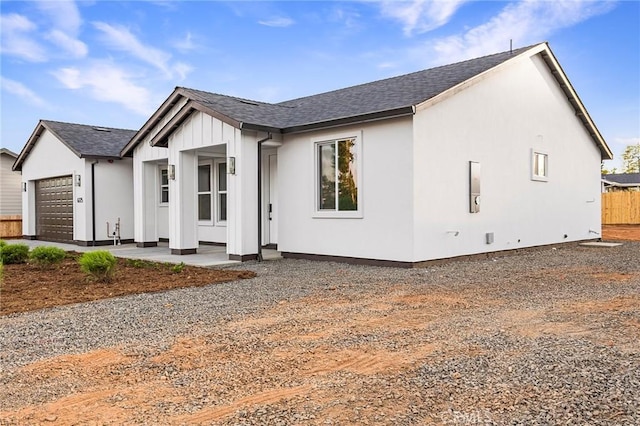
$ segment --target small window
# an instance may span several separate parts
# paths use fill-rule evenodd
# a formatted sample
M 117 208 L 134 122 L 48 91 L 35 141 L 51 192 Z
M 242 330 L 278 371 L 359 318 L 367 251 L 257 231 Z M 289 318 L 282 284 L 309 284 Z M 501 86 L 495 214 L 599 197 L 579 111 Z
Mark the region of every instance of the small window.
M 226 222 L 227 218 L 227 170 L 225 162 L 216 163 L 217 171 L 217 186 L 216 190 L 217 204 L 217 222 Z
M 211 164 L 202 164 L 198 166 L 198 221 L 211 221 L 212 217 L 212 205 Z
M 541 181 L 548 181 L 548 154 L 532 150 L 532 170 L 531 179 Z
M 160 204 L 167 204 L 169 201 L 169 188 L 168 167 L 160 167 Z
M 352 214 L 360 212 L 359 187 L 359 166 L 359 148 L 356 137 L 350 137 L 332 140 L 315 142 L 316 170 L 316 210 L 321 216 L 336 217 L 360 217 Z

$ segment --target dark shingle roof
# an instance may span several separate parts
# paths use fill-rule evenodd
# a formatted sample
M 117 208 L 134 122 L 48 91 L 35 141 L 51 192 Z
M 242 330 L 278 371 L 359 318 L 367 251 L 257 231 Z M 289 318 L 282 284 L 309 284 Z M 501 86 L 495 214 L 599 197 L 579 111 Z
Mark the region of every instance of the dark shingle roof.
M 508 52 L 504 52 L 443 66 L 324 93 L 273 104 L 218 94 L 182 87 L 178 88 L 189 98 L 238 122 L 264 127 L 280 129 L 284 131 L 295 127 L 411 107 L 421 103 L 479 74 L 492 68 L 532 47 L 528 46 Z
M 46 128 L 51 132 L 78 157 L 85 158 L 121 158 L 120 152 L 137 132 L 132 130 L 60 122 L 48 120 L 40 120 L 34 131 L 20 153 L 12 169 L 21 171 L 23 163 Z
M 511 59 L 528 51 L 541 55 L 582 122 L 601 152 L 603 159 L 612 158 L 611 152 L 546 43 L 539 44 L 473 59 L 359 85 L 273 104 L 181 87 L 177 87 L 169 97 L 123 149 L 121 155 L 130 155 L 135 147 L 158 126 L 163 128 L 149 141 L 155 146 L 167 146 L 169 136 L 194 110 L 199 110 L 240 129 L 279 133 L 289 133 L 336 126 L 360 122 L 415 114 L 415 107 L 446 92 Z M 171 109 L 186 98 L 187 103 L 166 124 L 161 124 Z
M 609 182 L 613 182 L 621 184 L 640 184 L 640 173 L 622 173 L 620 174 L 607 174 L 602 176 L 603 179 Z
M 136 132 L 132 130 L 68 123 L 46 120 L 40 122 L 80 157 L 120 157 L 120 150 L 126 145 Z

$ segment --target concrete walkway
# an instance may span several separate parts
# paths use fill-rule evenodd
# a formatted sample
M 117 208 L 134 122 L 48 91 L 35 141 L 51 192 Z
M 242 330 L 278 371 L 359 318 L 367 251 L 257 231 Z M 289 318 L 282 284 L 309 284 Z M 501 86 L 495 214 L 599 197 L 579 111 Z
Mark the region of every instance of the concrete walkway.
M 12 244 L 18 243 L 25 244 L 32 248 L 40 246 L 56 246 L 68 251 L 86 252 L 96 250 L 107 250 L 117 257 L 137 259 L 141 259 L 156 262 L 164 262 L 178 264 L 182 262 L 188 265 L 204 267 L 214 267 L 230 265 L 239 265 L 243 262 L 229 260 L 224 246 L 199 245 L 196 254 L 188 255 L 171 255 L 168 243 L 159 242 L 157 247 L 138 248 L 135 244 L 111 245 L 106 246 L 86 247 L 70 244 L 36 240 L 6 240 L 7 243 Z M 281 258 L 280 253 L 275 250 L 263 249 L 263 256 L 264 260 L 275 260 Z

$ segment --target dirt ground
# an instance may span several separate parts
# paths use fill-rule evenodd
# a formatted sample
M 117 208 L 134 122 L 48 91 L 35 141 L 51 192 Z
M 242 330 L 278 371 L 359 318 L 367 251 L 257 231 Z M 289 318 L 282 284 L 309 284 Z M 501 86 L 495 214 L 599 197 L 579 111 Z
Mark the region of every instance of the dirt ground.
M 640 225 L 603 225 L 602 230 L 602 239 L 606 241 L 640 241 Z
M 26 401 L 42 398 L 42 403 L 0 409 L 0 424 L 198 424 L 259 424 L 252 421 L 243 423 L 243 416 L 260 414 L 261 407 L 275 407 L 294 413 L 296 407 L 319 407 L 314 416 L 278 423 L 278 418 L 264 417 L 264 424 L 325 424 L 328 418 L 335 424 L 397 424 L 393 416 L 424 404 L 424 396 L 400 384 L 406 372 L 422 364 L 442 361 L 445 357 L 482 358 L 488 349 L 463 341 L 461 337 L 434 334 L 432 341 L 420 337 L 429 329 L 437 330 L 443 319 L 455 318 L 466 329 L 469 318 L 479 316 L 488 309 L 508 304 L 503 282 L 475 283 L 453 289 L 431 285 L 420 288 L 399 283 L 390 285 L 383 294 L 372 291 L 364 297 L 340 293 L 340 286 L 327 288 L 324 294 L 279 303 L 270 309 L 224 324 L 218 329 L 176 340 L 168 349 L 147 353 L 127 347 L 111 347 L 74 355 L 57 356 L 25 366 L 13 380 L 13 392 L 24 392 Z M 490 337 L 500 332 L 518 339 L 545 336 L 576 336 L 623 351 L 635 351 L 640 334 L 640 324 L 629 315 L 628 320 L 612 320 L 638 310 L 639 294 L 591 300 L 568 294 L 551 297 L 550 283 L 583 281 L 591 286 L 623 287 L 639 279 L 640 273 L 618 273 L 593 264 L 572 269 L 551 266 L 543 271 L 528 271 L 523 279 L 542 282 L 526 289 L 534 294 L 547 292 L 554 301 L 548 305 L 506 309 L 475 325 L 478 334 Z M 7 300 L 39 295 L 44 301 L 42 307 L 69 302 L 70 294 L 78 292 L 87 300 L 120 294 L 125 290 L 107 286 L 97 294 L 90 290 L 101 288 L 78 277 L 65 297 L 46 271 L 7 267 L 2 291 L 3 309 Z M 191 284 L 248 277 L 252 274 L 226 271 L 227 275 L 185 267 L 179 281 L 172 272 L 152 270 L 155 275 L 146 280 L 148 268 L 131 269 L 121 260 L 119 275 L 115 281 L 131 279 L 138 289 L 157 291 L 178 281 Z M 423 418 L 424 424 L 484 424 L 484 410 L 465 414 L 462 423 L 451 413 L 449 389 L 434 390 L 433 418 Z M 526 399 L 538 391 L 503 383 L 501 394 L 485 405 L 494 409 Z M 4 286 L 23 286 L 38 282 L 25 296 Z M 365 336 L 365 343 L 343 345 L 355 336 Z M 451 380 L 465 380 L 458 371 L 450 371 Z M 621 234 L 605 234 L 605 239 L 619 239 Z M 19 309 L 34 309 L 33 301 Z M 504 356 L 520 357 L 520 353 L 509 353 Z M 609 328 L 602 330 L 604 317 Z M 14 302 L 13 312 L 21 304 Z
M 49 267 L 42 267 L 32 264 L 20 264 L 4 265 L 4 276 L 0 286 L 0 315 L 29 311 L 56 306 L 90 301 L 132 294 L 161 291 L 174 288 L 199 286 L 245 278 L 252 278 L 256 274 L 246 271 L 218 270 L 185 266 L 179 273 L 172 270 L 173 265 L 155 263 L 143 261 L 135 261 L 118 258 L 115 275 L 110 283 L 96 282 L 90 279 L 80 270 L 77 260 L 79 253 L 69 253 L 66 259 L 60 264 Z

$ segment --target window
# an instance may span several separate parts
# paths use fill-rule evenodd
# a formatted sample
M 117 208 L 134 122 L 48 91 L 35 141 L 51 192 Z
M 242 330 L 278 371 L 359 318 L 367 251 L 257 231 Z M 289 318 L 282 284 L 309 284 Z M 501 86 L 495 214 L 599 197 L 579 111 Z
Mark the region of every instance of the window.
M 359 145 L 356 137 L 351 137 L 332 140 L 315 142 L 316 170 L 316 212 L 326 217 L 329 212 L 329 216 L 358 217 L 352 213 L 360 213 L 360 203 L 358 192 L 360 178 L 359 173 Z
M 532 150 L 532 170 L 531 179 L 539 181 L 548 181 L 548 155 L 534 150 Z
M 160 168 L 160 204 L 167 204 L 169 201 L 169 186 L 168 169 L 166 166 Z
M 217 222 L 226 222 L 227 218 L 227 170 L 225 162 L 216 162 L 217 174 L 217 183 L 216 191 L 217 205 L 217 209 L 216 218 Z
M 211 164 L 202 164 L 198 166 L 198 221 L 211 221 L 212 217 L 211 212 L 212 214 L 211 171 Z

